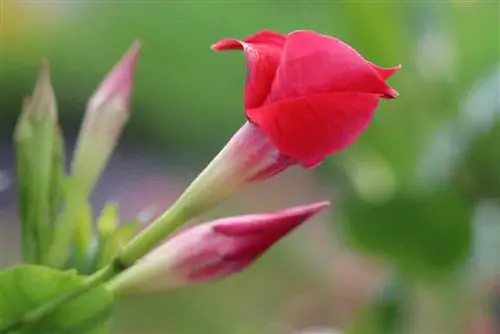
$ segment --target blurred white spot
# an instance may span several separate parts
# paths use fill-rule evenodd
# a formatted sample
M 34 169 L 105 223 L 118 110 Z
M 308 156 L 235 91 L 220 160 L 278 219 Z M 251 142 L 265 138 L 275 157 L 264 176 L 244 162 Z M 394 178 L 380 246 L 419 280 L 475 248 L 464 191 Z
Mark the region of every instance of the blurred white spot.
M 368 202 L 377 203 L 384 202 L 390 200 L 396 191 L 397 182 L 394 171 L 389 163 L 380 156 L 373 154 L 368 154 L 352 159 L 348 159 L 346 162 L 346 173 L 350 178 L 353 186 L 358 193 L 358 195 Z
M 467 98 L 463 103 L 460 118 L 462 128 L 472 134 L 479 132 L 489 131 L 494 123 L 496 117 L 500 117 L 500 66 L 491 72 L 487 77 L 477 81 L 472 88 Z
M 449 122 L 445 122 L 437 129 L 434 136 L 431 140 L 428 147 L 424 152 L 420 160 L 417 164 L 417 175 L 420 179 L 421 183 L 426 187 L 438 187 L 448 181 L 455 166 L 459 163 L 466 148 L 467 139 L 463 135 L 457 128 L 455 123 Z
M 340 330 L 336 329 L 328 328 L 318 328 L 320 327 L 316 328 L 304 329 L 297 332 L 294 334 L 343 334 Z
M 17 5 L 18 9 L 33 15 L 37 12 L 42 19 L 49 18 L 57 22 L 72 19 L 76 16 L 79 16 L 86 12 L 86 8 L 89 8 L 88 4 L 83 1 L 74 2 L 70 1 L 50 1 L 28 0 L 21 1 L 18 1 Z
M 461 111 L 457 120 L 450 120 L 443 123 L 436 131 L 428 146 L 417 165 L 417 176 L 421 178 L 422 184 L 429 187 L 436 187 L 448 182 L 450 176 L 455 168 L 461 161 L 470 141 L 480 134 L 489 131 L 494 123 L 496 118 L 500 118 L 500 66 L 484 78 L 478 80 L 472 87 L 466 99 L 462 105 Z
M 484 200 L 476 206 L 472 220 L 473 224 L 473 235 L 471 261 L 472 269 L 471 271 L 476 279 L 485 279 L 490 278 L 500 273 L 500 205 L 492 201 Z
M 156 207 L 152 205 L 148 207 L 139 212 L 137 216 L 137 220 L 142 224 L 148 224 L 158 215 L 158 211 Z
M 0 192 L 5 191 L 12 185 L 12 181 L 7 172 L 8 171 L 2 170 L 0 170 Z
M 418 42 L 416 59 L 419 72 L 422 76 L 429 80 L 438 80 L 444 77 L 449 78 L 453 72 L 455 65 L 454 51 L 451 42 L 451 38 L 441 31 L 437 31 L 433 29 L 423 34 Z

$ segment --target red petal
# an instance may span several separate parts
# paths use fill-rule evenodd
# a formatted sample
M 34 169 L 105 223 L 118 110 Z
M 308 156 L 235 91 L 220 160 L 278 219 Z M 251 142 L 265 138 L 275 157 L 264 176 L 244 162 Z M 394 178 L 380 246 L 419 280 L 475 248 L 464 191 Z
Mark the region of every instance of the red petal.
M 267 134 L 276 147 L 285 155 L 297 160 L 305 167 L 313 167 L 322 161 L 324 157 L 342 149 L 352 144 L 369 124 L 377 106 L 379 96 L 375 94 L 348 92 L 339 92 L 304 96 L 293 99 L 283 100 L 257 109 L 247 110 L 247 115 L 251 121 Z
M 271 213 L 250 215 L 230 218 L 227 221 L 214 224 L 214 231 L 229 238 L 234 242 L 229 242 L 228 239 L 222 239 L 227 241 L 219 245 L 219 252 L 225 260 L 235 260 L 254 259 L 261 255 L 263 252 L 300 225 L 323 209 L 329 206 L 329 202 L 320 202 L 312 204 L 287 209 Z
M 386 80 L 391 77 L 391 76 L 402 68 L 402 66 L 400 65 L 390 68 L 383 68 L 376 65 L 370 62 L 369 62 L 372 67 L 379 75 L 383 80 Z
M 397 92 L 385 83 L 368 61 L 363 58 L 356 50 L 338 39 L 310 31 L 297 31 L 289 34 L 285 45 L 280 63 L 266 104 L 286 99 L 295 98 L 303 95 L 337 92 L 355 92 L 376 94 L 392 98 L 397 97 Z
M 213 51 L 235 50 L 244 50 L 247 63 L 247 80 L 245 90 L 245 108 L 248 109 L 260 107 L 268 96 L 281 56 L 284 44 L 286 39 L 286 35 L 270 31 L 262 31 L 246 38 L 242 41 L 234 39 L 223 39 L 212 46 Z
M 193 271 L 188 274 L 188 279 L 194 283 L 199 282 L 205 282 L 213 280 L 222 278 L 241 271 L 247 267 L 252 261 L 221 261 L 205 266 Z
M 314 203 L 295 207 L 270 213 L 247 215 L 223 219 L 213 222 L 214 229 L 217 233 L 221 233 L 228 236 L 249 236 L 253 234 L 283 234 L 288 232 L 322 210 L 328 207 L 330 203 L 326 201 Z

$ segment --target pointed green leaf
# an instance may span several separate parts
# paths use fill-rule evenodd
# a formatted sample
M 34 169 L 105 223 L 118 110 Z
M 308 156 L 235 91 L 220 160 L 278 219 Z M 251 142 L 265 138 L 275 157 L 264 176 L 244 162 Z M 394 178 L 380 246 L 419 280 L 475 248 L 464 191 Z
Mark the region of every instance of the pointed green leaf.
M 88 258 L 92 243 L 93 235 L 93 231 L 92 208 L 88 202 L 82 202 L 77 209 L 75 217 L 74 244 L 75 242 L 75 261 L 73 264 L 74 267 L 78 268 L 80 272 L 86 272 L 85 268 L 88 266 Z
M 73 271 L 60 271 L 46 267 L 31 265 L 24 265 L 11 268 L 0 272 L 0 333 L 4 333 L 3 328 L 11 322 L 19 319 L 29 312 L 48 301 L 79 288 L 84 285 L 85 277 L 79 276 Z M 103 286 L 94 289 L 59 308 L 52 313 L 34 323 L 26 324 L 21 328 L 9 333 L 25 334 L 30 333 L 67 333 L 96 334 L 107 333 L 109 329 L 109 320 L 113 306 L 113 297 Z
M 54 231 L 52 241 L 43 258 L 43 264 L 55 268 L 65 268 L 70 257 L 74 234 L 75 234 L 75 226 L 81 207 L 82 203 L 86 203 L 86 198 L 82 197 L 79 197 L 73 186 L 72 180 L 69 177 L 63 185 L 65 195 L 63 207 L 61 212 L 57 217 L 56 225 L 57 227 Z
M 60 212 L 64 203 L 65 189 L 66 185 L 65 164 L 64 139 L 59 128 L 57 128 L 53 136 L 54 142 L 52 157 L 51 179 L 49 193 L 49 218 L 51 222 L 55 223 L 58 215 Z
M 21 233 L 22 257 L 25 262 L 36 262 L 38 247 L 36 231 L 36 226 L 32 222 L 30 225 L 30 215 L 29 211 L 32 201 L 30 198 L 30 172 L 29 153 L 26 149 L 25 145 L 19 140 L 19 133 L 23 131 L 23 136 L 29 135 L 31 128 L 29 124 L 20 120 L 17 131 L 15 150 L 16 150 L 16 167 L 18 190 L 17 198 L 18 206 L 18 213 L 21 224 Z M 24 117 L 22 114 L 21 119 Z
M 115 202 L 108 202 L 102 210 L 97 221 L 97 229 L 100 236 L 106 238 L 114 232 L 118 225 L 119 219 L 119 205 Z
M 112 237 L 114 233 L 117 228 L 119 221 L 119 208 L 117 202 L 108 202 L 102 210 L 98 218 L 97 223 L 98 240 L 99 248 L 96 253 L 94 264 L 96 270 L 103 267 L 106 263 L 107 255 L 110 251 L 112 241 Z
M 140 227 L 140 223 L 137 221 L 130 221 L 125 223 L 120 226 L 110 235 L 105 239 L 101 240 L 97 259 L 96 260 L 96 270 L 100 269 L 112 260 L 122 246 L 133 237 Z

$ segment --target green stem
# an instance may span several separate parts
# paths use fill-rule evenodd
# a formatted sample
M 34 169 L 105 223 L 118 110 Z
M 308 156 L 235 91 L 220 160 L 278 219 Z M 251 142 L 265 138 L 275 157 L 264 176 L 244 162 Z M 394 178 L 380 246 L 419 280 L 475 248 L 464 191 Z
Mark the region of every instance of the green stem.
M 185 210 L 177 202 L 172 207 L 159 217 L 146 229 L 126 244 L 117 257 L 117 261 L 127 268 L 132 265 L 138 260 L 148 253 L 164 239 L 191 218 L 185 214 Z
M 42 264 L 56 268 L 62 268 L 66 262 L 69 256 L 67 250 L 70 248 L 75 224 L 75 212 L 77 211 L 78 205 L 82 202 L 81 198 L 87 198 L 86 194 L 82 193 L 78 188 L 71 184 L 69 186 L 70 191 L 66 198 L 66 202 L 57 222 L 57 227 L 53 236 L 52 244 L 46 249 L 42 259 Z

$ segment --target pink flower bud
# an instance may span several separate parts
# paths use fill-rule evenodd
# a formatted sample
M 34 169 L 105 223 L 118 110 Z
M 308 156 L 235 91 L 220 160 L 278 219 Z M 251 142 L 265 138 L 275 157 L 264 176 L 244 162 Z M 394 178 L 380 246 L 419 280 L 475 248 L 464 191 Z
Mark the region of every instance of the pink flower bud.
M 101 172 L 110 157 L 129 118 L 130 110 L 130 103 L 135 69 L 141 46 L 140 42 L 135 42 L 106 77 L 92 96 L 89 101 L 78 140 L 72 167 L 73 176 L 86 192 L 90 192 Z
M 193 227 L 181 232 L 153 251 L 142 260 L 112 282 L 111 286 L 114 291 L 167 289 L 219 279 L 245 269 L 274 244 L 314 215 L 329 206 L 327 201 L 290 208 L 275 212 L 240 216 L 221 219 Z
M 129 49 L 118 63 L 106 77 L 89 101 L 82 125 L 79 134 L 76 147 L 71 165 L 71 173 L 70 184 L 66 195 L 67 199 L 65 209 L 61 215 L 64 222 L 75 222 L 73 215 L 77 212 L 78 198 L 85 198 L 89 196 L 113 152 L 116 146 L 122 131 L 129 118 L 129 110 L 133 78 L 136 64 L 141 46 L 140 42 L 135 42 Z M 47 256 L 46 262 L 55 267 L 62 266 L 67 260 L 68 254 L 59 250 L 68 248 L 71 241 L 74 223 L 61 224 L 57 230 Z
M 136 41 L 129 49 L 119 62 L 111 71 L 100 85 L 91 98 L 90 103 L 90 109 L 97 109 L 105 103 L 109 103 L 116 99 L 122 104 L 124 111 L 128 111 L 130 104 L 133 82 L 133 78 L 141 46 L 140 42 Z

